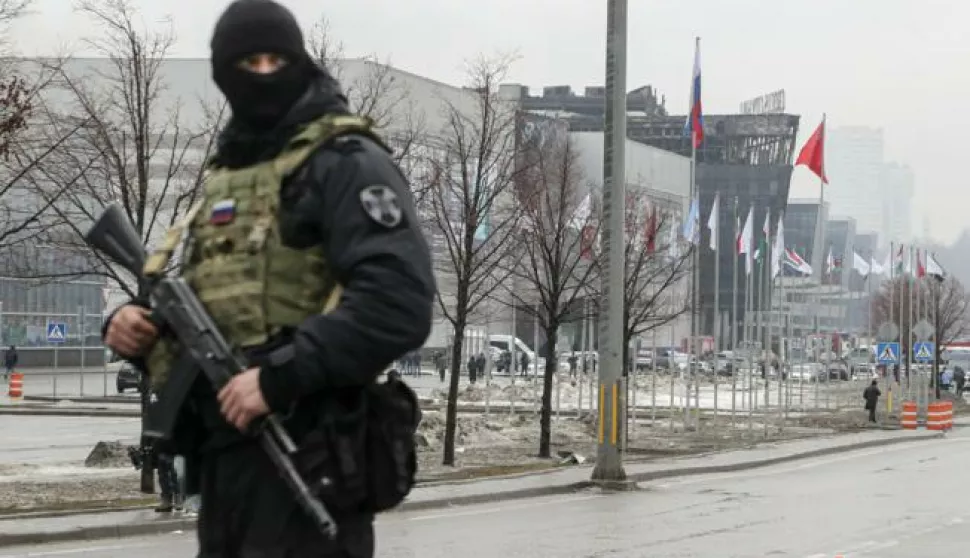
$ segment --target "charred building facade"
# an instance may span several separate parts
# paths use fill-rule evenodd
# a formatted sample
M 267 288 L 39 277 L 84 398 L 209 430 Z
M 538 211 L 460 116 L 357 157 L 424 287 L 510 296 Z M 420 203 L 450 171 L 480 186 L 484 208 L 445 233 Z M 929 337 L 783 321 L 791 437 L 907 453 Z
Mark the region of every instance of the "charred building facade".
M 702 219 L 709 215 L 716 195 L 720 194 L 718 243 L 720 256 L 717 262 L 709 249 L 709 231 L 702 226 L 699 293 L 701 334 L 713 335 L 717 321 L 721 323 L 722 339 L 729 338 L 732 325 L 732 301 L 736 296 L 738 332 L 743 324 L 745 303 L 743 261 L 738 266 L 740 276 L 737 291 L 734 285 L 736 222 L 745 218 L 750 208 L 754 209 L 755 244 L 761 237 L 766 214 L 770 214 L 770 235 L 775 235 L 779 219 L 786 208 L 800 116 L 787 114 L 704 115 L 704 142 L 696 154 L 696 176 Z M 684 132 L 685 115 L 669 115 L 664 98 L 648 85 L 627 94 L 628 134 L 630 139 L 688 157 L 691 157 L 691 144 Z M 598 87 L 588 87 L 584 96 L 576 95 L 566 86 L 544 88 L 542 97 L 530 96 L 527 88 L 517 85 L 503 86 L 506 98 L 517 99 L 523 110 L 557 117 L 567 122 L 571 131 L 604 131 L 605 93 Z M 759 311 L 760 298 L 753 296 L 752 309 Z M 719 285 L 715 285 L 714 265 L 719 267 Z M 719 290 L 719 309 L 714 306 L 715 290 Z M 756 278 L 754 292 L 760 292 L 760 282 Z

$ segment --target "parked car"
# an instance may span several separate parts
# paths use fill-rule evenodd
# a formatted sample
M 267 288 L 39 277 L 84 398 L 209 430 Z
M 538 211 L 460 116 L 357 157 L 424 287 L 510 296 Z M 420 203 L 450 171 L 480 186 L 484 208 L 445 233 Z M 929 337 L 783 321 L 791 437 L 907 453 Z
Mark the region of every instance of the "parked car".
M 116 383 L 117 393 L 122 394 L 128 389 L 134 389 L 140 393 L 141 372 L 129 363 L 125 362 L 121 366 L 118 371 L 116 379 Z

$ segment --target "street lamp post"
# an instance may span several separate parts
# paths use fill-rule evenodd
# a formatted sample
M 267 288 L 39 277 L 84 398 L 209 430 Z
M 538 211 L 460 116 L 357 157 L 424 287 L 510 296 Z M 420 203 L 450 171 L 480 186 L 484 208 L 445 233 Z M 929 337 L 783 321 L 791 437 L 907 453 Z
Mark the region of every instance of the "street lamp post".
M 625 177 L 626 99 L 627 0 L 608 0 L 607 44 L 606 49 L 606 94 L 604 148 L 603 213 L 601 223 L 602 255 L 606 272 L 603 277 L 601 295 L 603 312 L 599 321 L 599 353 L 600 357 L 598 397 L 597 459 L 591 479 L 604 484 L 626 481 L 619 444 L 625 413 L 622 403 L 623 337 L 624 273 L 625 269 L 624 254 Z

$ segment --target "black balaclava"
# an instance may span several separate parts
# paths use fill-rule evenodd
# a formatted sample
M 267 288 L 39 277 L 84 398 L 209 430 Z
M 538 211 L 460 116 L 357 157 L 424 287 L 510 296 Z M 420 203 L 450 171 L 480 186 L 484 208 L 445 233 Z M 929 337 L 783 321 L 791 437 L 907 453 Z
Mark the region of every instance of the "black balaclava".
M 313 65 L 305 49 L 303 35 L 292 13 L 284 7 L 270 0 L 236 0 L 224 12 L 217 22 L 211 42 L 212 70 L 214 81 L 226 97 L 235 118 L 254 128 L 267 130 L 275 127 L 300 97 L 305 93 L 313 78 Z M 276 54 L 286 58 L 288 64 L 272 74 L 261 75 L 239 68 L 238 63 L 248 56 L 260 53 Z

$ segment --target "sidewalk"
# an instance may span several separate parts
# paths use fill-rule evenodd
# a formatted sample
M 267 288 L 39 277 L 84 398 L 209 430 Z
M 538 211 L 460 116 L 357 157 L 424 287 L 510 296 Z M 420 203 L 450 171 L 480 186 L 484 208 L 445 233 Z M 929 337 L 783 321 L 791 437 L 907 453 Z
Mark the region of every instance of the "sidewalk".
M 938 434 L 921 431 L 894 431 L 874 430 L 861 433 L 762 445 L 757 448 L 705 455 L 627 464 L 625 468 L 629 480 L 641 482 L 671 477 L 739 471 L 855 450 L 939 438 Z M 120 511 L 38 516 L 23 515 L 0 518 L 0 547 L 80 540 L 86 540 L 155 534 L 194 529 L 196 519 L 190 516 L 170 515 L 160 517 L 149 509 L 130 509 Z M 567 493 L 593 486 L 589 479 L 593 466 L 577 466 L 551 472 L 514 475 L 485 480 L 433 482 L 417 486 L 407 501 L 399 507 L 398 512 L 422 510 Z

